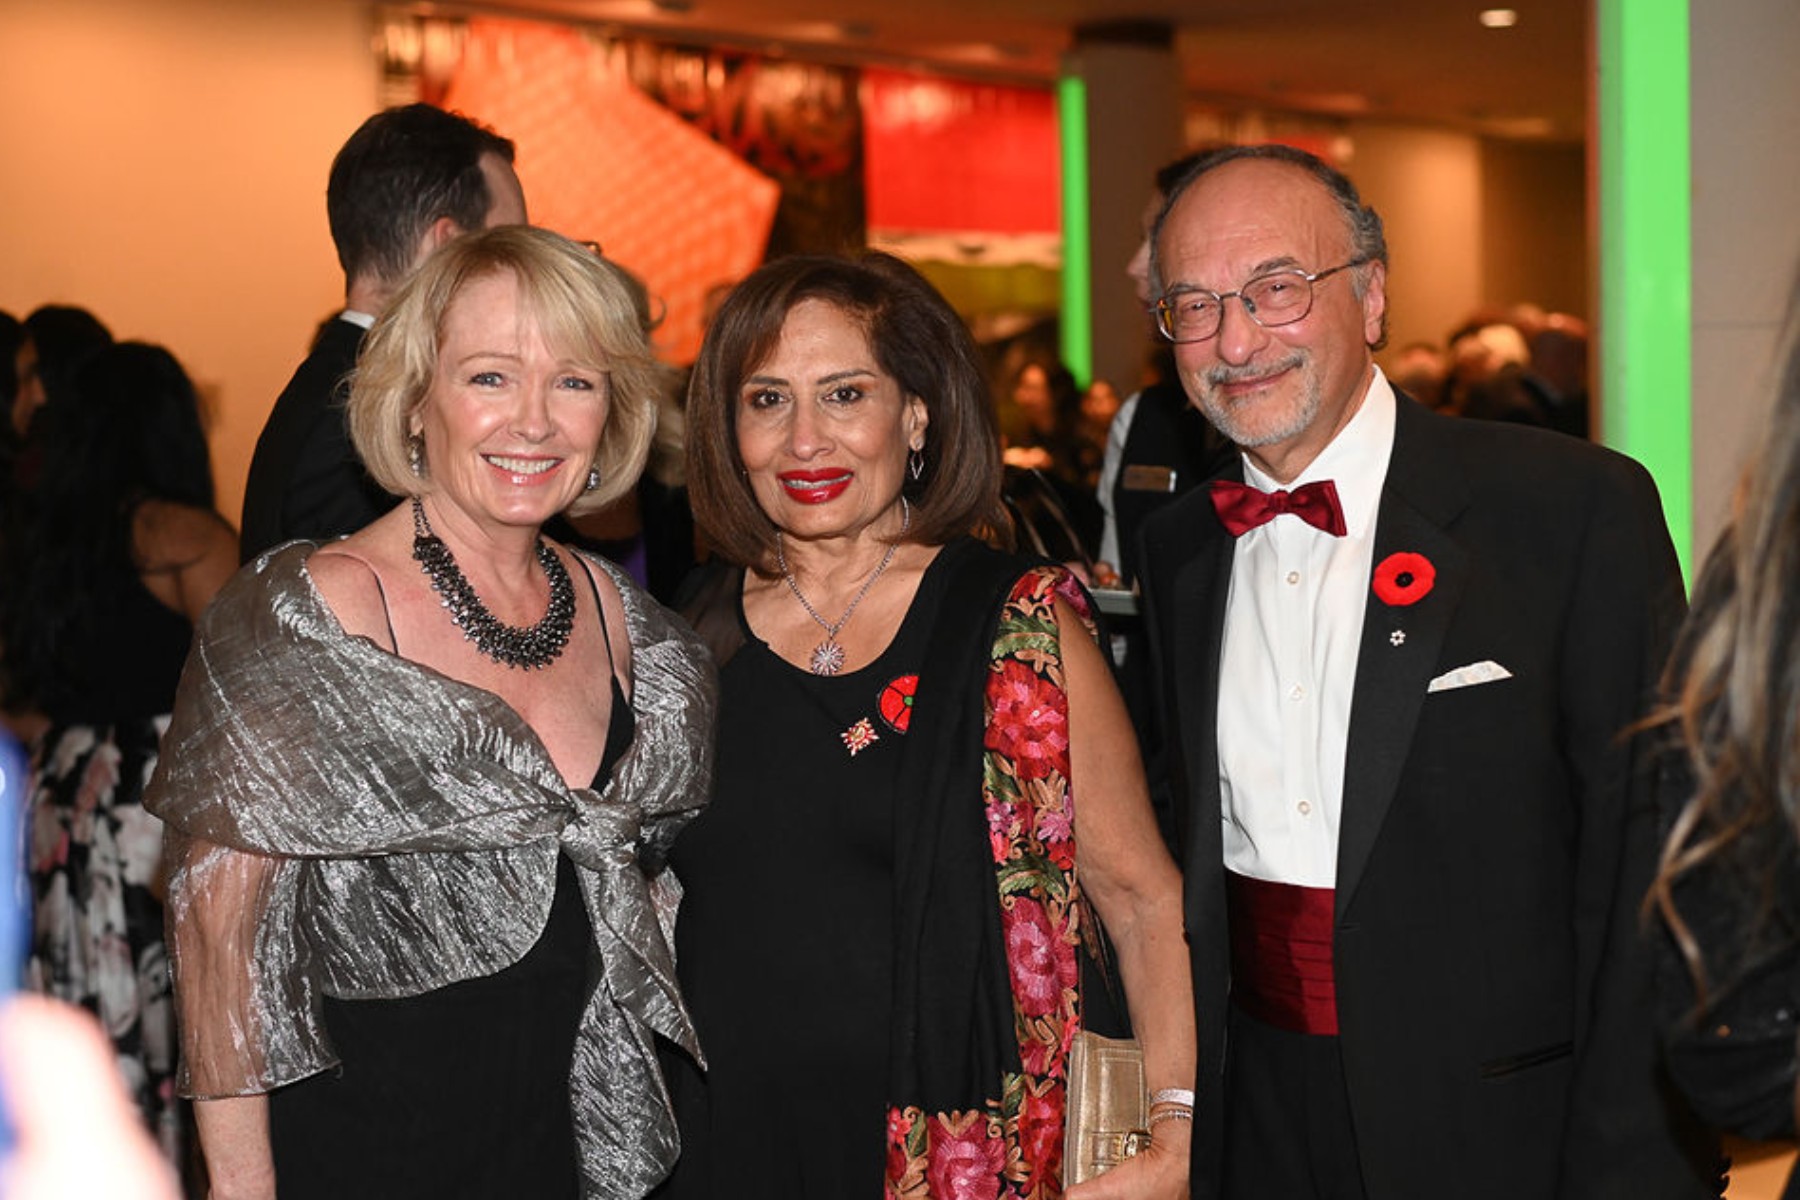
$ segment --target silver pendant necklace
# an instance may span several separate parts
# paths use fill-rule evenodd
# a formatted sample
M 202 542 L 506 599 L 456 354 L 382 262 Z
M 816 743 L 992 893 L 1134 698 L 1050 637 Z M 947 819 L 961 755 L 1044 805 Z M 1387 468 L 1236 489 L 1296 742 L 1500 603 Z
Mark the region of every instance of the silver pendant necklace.
M 778 565 L 787 584 L 808 616 L 826 631 L 825 639 L 814 648 L 809 663 L 811 673 L 821 676 L 834 676 L 842 671 L 846 658 L 844 649 L 836 640 L 838 632 L 845 626 L 860 603 L 893 560 L 900 543 L 910 528 L 910 506 L 904 496 L 901 500 L 903 515 L 902 528 L 875 569 L 865 581 L 836 623 L 826 621 L 804 595 L 785 559 L 781 532 L 776 530 L 776 549 Z

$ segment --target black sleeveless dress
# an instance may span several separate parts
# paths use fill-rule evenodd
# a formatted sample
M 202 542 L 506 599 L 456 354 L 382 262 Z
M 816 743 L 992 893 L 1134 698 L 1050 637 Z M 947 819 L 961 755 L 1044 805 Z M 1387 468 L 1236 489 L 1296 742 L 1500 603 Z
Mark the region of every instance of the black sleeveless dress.
M 569 1095 L 569 1075 L 580 1018 L 596 978 L 591 929 L 572 863 L 559 854 L 553 903 L 544 931 L 527 955 L 502 971 L 411 997 L 381 1000 L 323 999 L 323 1020 L 342 1061 L 339 1067 L 270 1093 L 270 1135 L 281 1200 L 400 1200 L 404 1198 L 579 1197 L 580 1180 Z M 634 738 L 634 718 L 616 676 L 612 680 L 612 718 L 594 788 L 603 787 Z
M 680 981 L 709 1063 L 704 1079 L 683 1058 L 669 1067 L 682 1138 L 682 1158 L 659 1200 L 699 1200 L 710 1197 L 837 1200 L 880 1195 L 883 1177 L 893 954 L 894 816 L 912 692 L 953 562 L 971 543 L 952 543 L 928 567 L 903 622 L 884 653 L 863 669 L 832 677 L 819 677 L 778 657 L 738 618 L 745 640 L 722 670 L 714 799 L 677 841 L 670 859 L 685 889 L 676 932 Z

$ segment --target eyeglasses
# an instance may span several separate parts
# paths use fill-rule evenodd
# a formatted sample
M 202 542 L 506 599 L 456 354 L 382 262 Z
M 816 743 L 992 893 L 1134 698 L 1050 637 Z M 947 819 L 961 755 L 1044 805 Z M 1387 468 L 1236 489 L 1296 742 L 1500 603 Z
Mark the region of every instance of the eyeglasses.
M 1225 300 L 1237 297 L 1250 317 L 1262 328 L 1276 328 L 1297 322 L 1307 316 L 1313 304 L 1314 284 L 1334 274 L 1364 265 L 1371 260 L 1364 256 L 1332 268 L 1309 274 L 1295 269 L 1275 271 L 1254 278 L 1237 291 L 1218 293 L 1203 289 L 1178 289 L 1164 295 L 1152 308 L 1159 331 L 1170 341 L 1181 345 L 1211 339 L 1221 327 Z

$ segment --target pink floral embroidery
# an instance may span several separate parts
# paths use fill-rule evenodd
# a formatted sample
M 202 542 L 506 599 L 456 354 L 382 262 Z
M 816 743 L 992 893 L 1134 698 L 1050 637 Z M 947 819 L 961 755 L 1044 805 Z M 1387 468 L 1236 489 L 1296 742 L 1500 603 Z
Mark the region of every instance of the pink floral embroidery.
M 996 805 L 989 805 L 986 813 L 992 856 L 997 864 L 1004 863 L 1010 856 L 1012 844 L 1011 830 L 1012 824 L 1011 809 Z
M 986 1115 L 978 1111 L 953 1116 L 943 1115 L 932 1118 L 934 1127 L 928 1158 L 927 1176 L 932 1196 L 940 1200 L 996 1200 L 1000 1193 L 1000 1174 L 1006 1162 L 1006 1143 L 991 1131 Z
M 1027 1015 L 1038 1016 L 1056 1011 L 1062 1003 L 1064 990 L 1076 987 L 1077 964 L 1073 955 L 1062 953 L 1063 947 L 1042 905 L 1027 896 L 1014 896 L 1011 903 L 1010 918 L 1002 921 L 1006 931 L 1007 951 L 1016 1003 Z
M 852 757 L 880 739 L 869 719 L 865 716 L 839 735 Z
M 998 680 L 990 681 L 989 696 L 994 709 L 985 738 L 985 747 L 1011 760 L 1020 780 L 1045 778 L 1060 762 L 1066 771 L 1068 740 L 1066 707 L 1057 707 L 1055 701 L 1062 699 L 1059 688 L 1054 696 L 1046 695 L 1042 680 L 1029 664 L 1010 659 L 1002 664 Z
M 1027 1194 L 1054 1194 L 1049 1188 L 1059 1188 L 1062 1175 L 1065 1098 L 1063 1082 L 1045 1079 L 1039 1088 L 1027 1087 L 1021 1107 L 1019 1123 L 1022 1156 L 1029 1169 L 1026 1187 Z
M 1022 1072 L 998 1078 L 983 1112 L 922 1114 L 916 1107 L 889 1110 L 886 1198 L 899 1200 L 1060 1200 L 1066 1057 L 1080 1023 L 1079 960 L 1081 898 L 1076 867 L 1067 719 L 1060 637 L 1079 633 L 1058 628 L 1054 601 L 1063 597 L 1088 621 L 1078 588 L 1066 596 L 1067 574 L 1047 567 L 1021 578 L 1000 617 L 988 678 L 983 799 L 1014 1001 L 1014 1022 Z
M 1073 831 L 1071 817 L 1066 808 L 1057 808 L 1045 807 L 1038 810 L 1035 817 L 1035 830 L 1039 837 L 1047 841 L 1072 841 Z

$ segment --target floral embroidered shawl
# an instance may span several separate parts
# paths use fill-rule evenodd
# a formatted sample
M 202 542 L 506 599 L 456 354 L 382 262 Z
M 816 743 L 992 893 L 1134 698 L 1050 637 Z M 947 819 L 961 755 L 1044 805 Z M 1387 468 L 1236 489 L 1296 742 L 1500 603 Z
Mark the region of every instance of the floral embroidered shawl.
M 909 739 L 915 740 L 900 792 L 915 809 L 900 823 L 896 849 L 896 977 L 885 1195 L 895 1200 L 1053 1200 L 1060 1196 L 1067 1052 L 1080 1023 L 1081 904 L 1076 871 L 1066 698 L 1055 601 L 1060 595 L 1088 618 L 1087 597 L 1064 571 L 987 550 L 959 572 L 943 602 L 946 616 L 985 612 L 989 620 L 945 620 L 921 676 Z

